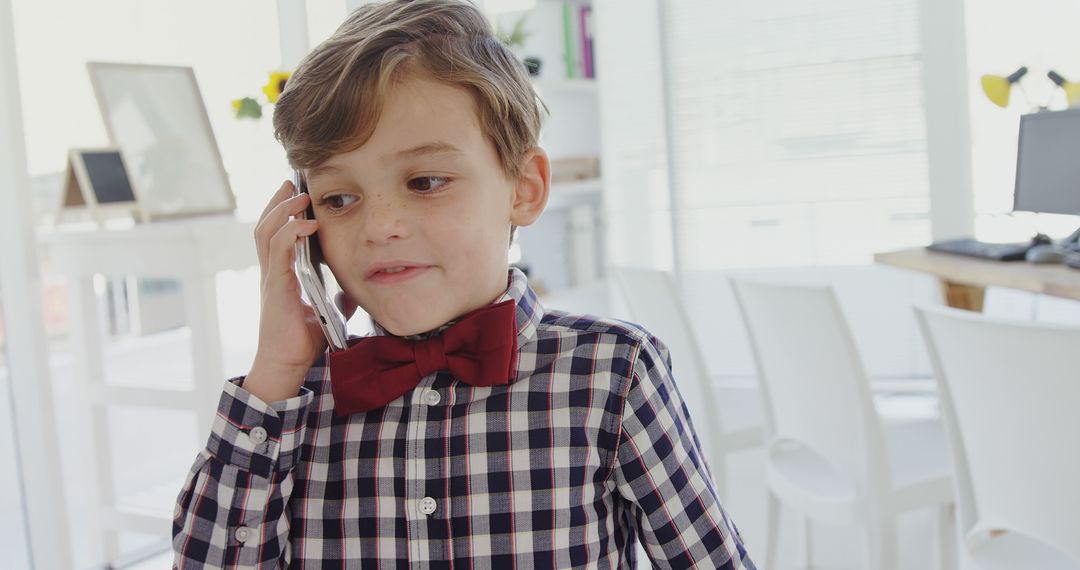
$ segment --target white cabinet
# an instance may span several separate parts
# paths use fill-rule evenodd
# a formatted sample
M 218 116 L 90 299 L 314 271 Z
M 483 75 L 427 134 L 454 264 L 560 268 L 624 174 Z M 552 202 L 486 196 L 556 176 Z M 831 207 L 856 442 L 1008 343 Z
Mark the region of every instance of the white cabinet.
M 880 199 L 787 203 L 764 205 L 684 209 L 679 218 L 678 236 L 687 270 L 727 268 L 778 267 L 817 265 L 843 265 L 869 263 L 875 252 L 902 248 L 926 239 L 929 234 L 929 198 Z
M 813 263 L 811 208 L 808 204 L 781 204 L 778 205 L 688 209 L 682 211 L 679 217 L 678 237 L 686 269 L 690 270 L 717 267 L 758 267 L 774 265 L 805 265 Z
M 899 249 L 927 241 L 930 234 L 929 196 L 914 198 L 887 199 L 826 202 L 815 204 L 812 209 L 815 247 L 818 265 L 835 265 L 869 263 L 874 253 Z

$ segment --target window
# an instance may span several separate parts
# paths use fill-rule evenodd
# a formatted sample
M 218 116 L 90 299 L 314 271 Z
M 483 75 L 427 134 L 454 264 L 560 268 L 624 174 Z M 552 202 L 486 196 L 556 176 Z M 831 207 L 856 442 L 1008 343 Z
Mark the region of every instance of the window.
M 673 158 L 678 254 L 684 270 L 748 266 L 866 263 L 875 252 L 929 241 L 929 200 L 918 0 L 831 0 L 809 3 L 791 0 L 765 2 L 696 0 L 661 3 L 665 11 L 671 140 L 668 146 Z

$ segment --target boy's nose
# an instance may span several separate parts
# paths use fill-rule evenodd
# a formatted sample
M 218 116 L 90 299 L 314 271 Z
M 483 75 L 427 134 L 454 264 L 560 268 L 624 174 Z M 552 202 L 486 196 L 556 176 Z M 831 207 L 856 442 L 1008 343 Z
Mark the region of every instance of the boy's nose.
M 368 199 L 364 212 L 362 228 L 366 240 L 370 243 L 382 243 L 392 239 L 405 237 L 407 232 L 406 220 L 408 207 L 404 200 L 400 198 L 383 194 L 376 194 Z

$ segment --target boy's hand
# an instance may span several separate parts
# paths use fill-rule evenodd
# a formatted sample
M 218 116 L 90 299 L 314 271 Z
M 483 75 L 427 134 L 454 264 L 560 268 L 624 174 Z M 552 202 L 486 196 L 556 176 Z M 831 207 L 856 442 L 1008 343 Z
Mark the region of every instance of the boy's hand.
M 306 193 L 293 197 L 294 188 L 291 181 L 286 181 L 273 196 L 260 217 L 255 230 L 255 238 L 261 273 L 261 305 L 258 348 L 251 370 L 243 384 L 244 388 L 268 404 L 296 396 L 309 367 L 325 351 L 327 344 L 314 309 L 302 301 L 299 282 L 294 269 L 296 240 L 300 237 L 312 235 L 318 228 L 317 220 L 288 219 L 306 209 L 310 197 Z M 339 306 L 347 320 L 355 310 L 357 306 L 345 296 L 340 298 Z

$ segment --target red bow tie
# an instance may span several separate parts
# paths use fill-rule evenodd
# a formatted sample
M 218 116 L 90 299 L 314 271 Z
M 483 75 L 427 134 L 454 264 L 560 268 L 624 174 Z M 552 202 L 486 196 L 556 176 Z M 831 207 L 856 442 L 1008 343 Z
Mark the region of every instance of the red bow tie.
M 506 385 L 515 375 L 517 351 L 516 307 L 513 299 L 473 311 L 437 336 L 421 340 L 412 340 L 391 336 L 378 336 L 355 339 L 346 350 L 329 353 L 329 366 L 336 414 L 343 415 L 380 408 L 414 388 L 424 376 L 440 370 L 448 370 L 457 379 L 474 386 Z

